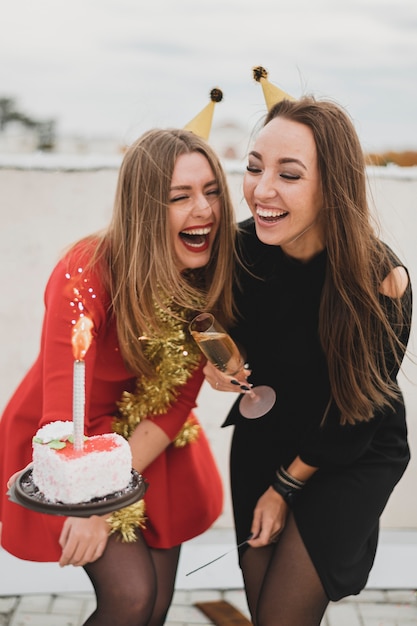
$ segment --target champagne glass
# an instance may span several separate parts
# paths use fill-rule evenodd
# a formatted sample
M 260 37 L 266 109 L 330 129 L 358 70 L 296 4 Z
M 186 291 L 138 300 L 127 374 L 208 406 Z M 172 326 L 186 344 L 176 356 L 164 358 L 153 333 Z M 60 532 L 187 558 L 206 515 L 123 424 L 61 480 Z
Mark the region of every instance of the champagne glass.
M 244 360 L 237 346 L 231 337 L 211 313 L 201 313 L 191 321 L 189 328 L 192 336 L 207 359 L 222 372 L 234 377 L 244 366 Z M 257 386 L 242 397 L 239 406 L 241 414 L 248 419 L 258 418 L 266 414 L 275 404 L 276 396 L 275 392 L 270 386 Z

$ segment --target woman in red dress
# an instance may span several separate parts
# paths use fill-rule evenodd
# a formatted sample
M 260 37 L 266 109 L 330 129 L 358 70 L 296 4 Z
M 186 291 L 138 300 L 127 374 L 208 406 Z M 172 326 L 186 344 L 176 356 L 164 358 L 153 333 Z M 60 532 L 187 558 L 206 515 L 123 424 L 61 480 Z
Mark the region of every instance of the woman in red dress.
M 223 500 L 222 484 L 209 444 L 193 410 L 203 379 L 201 356 L 187 330 L 188 322 L 198 311 L 209 309 L 225 320 L 232 317 L 231 287 L 235 232 L 235 220 L 224 173 L 217 158 L 206 142 L 191 132 L 180 130 L 153 130 L 146 133 L 129 148 L 121 165 L 112 220 L 107 229 L 74 244 L 54 268 L 45 290 L 45 311 L 39 356 L 9 402 L 0 423 L 0 452 L 2 547 L 18 558 L 35 561 L 59 561 L 60 565 L 83 566 L 91 580 L 97 596 L 97 609 L 84 624 L 105 626 L 162 625 L 172 598 L 181 543 L 207 530 L 221 513 Z M 135 512 L 134 527 L 122 525 L 124 541 L 114 529 L 125 513 L 85 518 L 65 518 L 29 511 L 9 501 L 6 494 L 9 478 L 32 461 L 32 439 L 38 428 L 54 420 L 72 420 L 73 359 L 71 341 L 71 330 L 80 315 L 87 315 L 93 323 L 93 339 L 85 358 L 86 380 L 85 434 L 89 436 L 115 431 L 130 439 L 134 467 L 150 484 L 144 499 L 144 517 Z

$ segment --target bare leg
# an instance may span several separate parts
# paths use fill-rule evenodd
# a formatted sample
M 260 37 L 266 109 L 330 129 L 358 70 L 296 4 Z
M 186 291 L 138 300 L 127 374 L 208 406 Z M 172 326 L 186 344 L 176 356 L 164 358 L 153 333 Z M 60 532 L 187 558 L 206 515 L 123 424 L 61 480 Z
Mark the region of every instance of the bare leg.
M 266 573 L 259 597 L 256 622 L 257 626 L 319 626 L 329 601 L 319 578 L 302 540 L 292 514 L 288 518 L 284 531 L 275 547 Z

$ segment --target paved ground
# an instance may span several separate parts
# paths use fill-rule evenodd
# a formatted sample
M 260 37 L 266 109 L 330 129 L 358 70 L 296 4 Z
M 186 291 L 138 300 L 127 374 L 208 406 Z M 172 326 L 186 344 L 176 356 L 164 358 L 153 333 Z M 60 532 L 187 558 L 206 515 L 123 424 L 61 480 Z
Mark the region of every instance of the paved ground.
M 365 590 L 358 596 L 349 598 L 329 606 L 321 626 L 417 626 L 417 595 L 415 590 L 389 590 L 385 591 Z M 72 593 L 70 594 L 37 594 L 18 596 L 0 596 L 0 626 L 81 626 L 94 607 L 94 597 L 92 593 Z M 168 617 L 167 626 L 208 626 L 212 623 L 193 605 L 197 602 L 205 602 L 223 599 L 239 609 L 243 615 L 248 616 L 245 598 L 242 590 L 177 590 Z
M 80 568 L 60 568 L 55 564 L 20 561 L 0 549 L 0 626 L 81 626 L 94 609 L 95 601 L 88 578 Z M 417 626 L 417 595 L 416 588 L 417 538 L 401 533 L 400 537 L 385 533 L 381 538 L 380 548 L 368 587 L 361 594 L 330 605 L 321 626 Z M 209 626 L 213 624 L 194 604 L 223 600 L 237 608 L 245 617 L 249 618 L 235 551 L 228 552 L 234 544 L 233 533 L 229 530 L 212 530 L 183 546 L 177 578 L 177 588 L 166 626 Z M 225 552 L 229 555 L 189 577 L 190 571 Z

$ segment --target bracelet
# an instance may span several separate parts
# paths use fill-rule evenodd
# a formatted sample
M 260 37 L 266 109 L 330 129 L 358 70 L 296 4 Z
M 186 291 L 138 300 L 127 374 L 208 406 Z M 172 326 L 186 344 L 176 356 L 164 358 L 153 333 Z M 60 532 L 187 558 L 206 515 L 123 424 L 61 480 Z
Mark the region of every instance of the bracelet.
M 306 482 L 299 479 L 297 479 L 288 473 L 283 467 L 284 466 L 280 466 L 279 470 L 276 471 L 277 476 L 291 485 L 295 488 L 301 489 L 305 486 Z
M 295 496 L 297 492 L 301 490 L 304 486 L 306 482 L 297 479 L 293 477 L 281 466 L 276 472 L 276 481 L 272 485 L 273 489 L 280 495 L 281 495 L 287 504 L 291 506 L 293 502 Z

